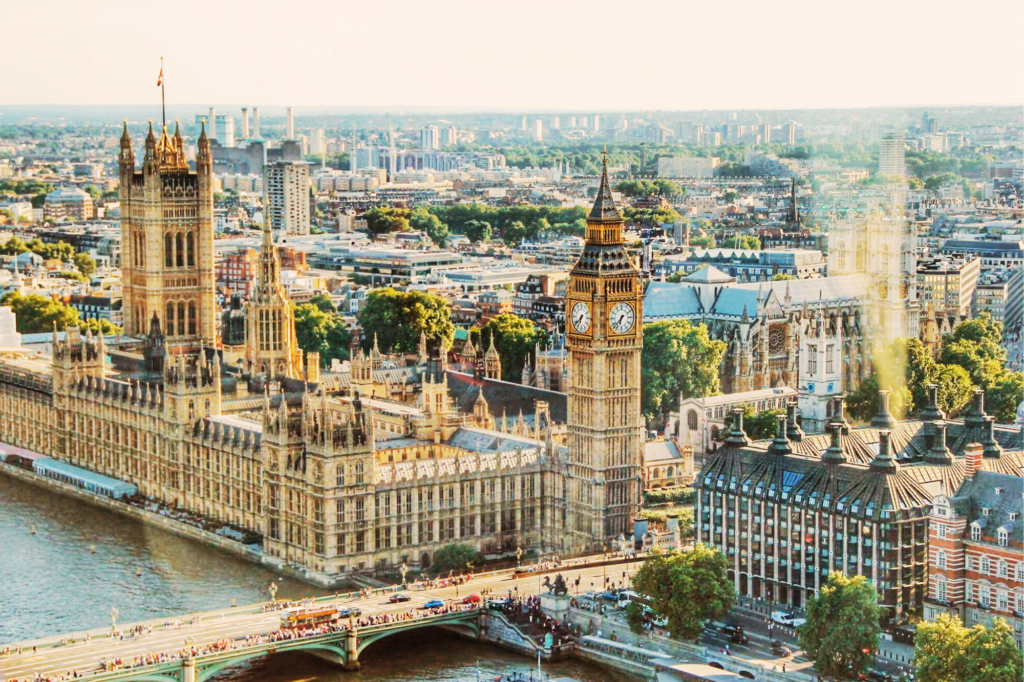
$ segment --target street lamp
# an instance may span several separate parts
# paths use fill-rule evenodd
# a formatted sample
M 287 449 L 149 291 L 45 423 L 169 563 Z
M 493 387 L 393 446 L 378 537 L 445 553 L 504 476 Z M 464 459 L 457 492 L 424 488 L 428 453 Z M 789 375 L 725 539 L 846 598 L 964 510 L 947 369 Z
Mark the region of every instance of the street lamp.
M 399 570 L 402 578 L 402 584 L 404 588 L 406 585 L 406 576 L 408 572 L 409 568 L 407 564 L 403 562 Z
M 276 602 L 276 596 L 278 589 L 278 585 L 272 580 L 269 586 L 269 590 L 271 597 L 271 602 Z
M 110 611 L 109 615 L 111 619 L 112 627 L 112 631 L 116 631 L 116 623 L 118 618 L 120 614 L 119 610 L 115 607 L 112 607 L 111 611 Z

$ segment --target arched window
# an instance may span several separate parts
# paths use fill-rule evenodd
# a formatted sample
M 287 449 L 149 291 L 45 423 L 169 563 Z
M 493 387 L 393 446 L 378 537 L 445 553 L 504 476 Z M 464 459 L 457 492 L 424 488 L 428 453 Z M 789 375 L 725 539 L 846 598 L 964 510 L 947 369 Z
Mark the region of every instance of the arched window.
M 174 335 L 174 329 L 175 307 L 173 302 L 168 302 L 166 306 L 166 316 L 165 325 L 166 333 L 169 337 Z
M 937 567 L 940 569 L 947 569 L 947 556 L 945 551 L 939 550 L 937 557 Z
M 841 241 L 837 244 L 836 253 L 836 265 L 838 270 L 845 271 L 847 266 L 846 257 L 845 243 Z
M 184 336 L 186 332 L 185 329 L 185 303 L 183 302 L 178 302 L 177 311 L 177 327 L 179 336 Z
M 881 252 L 880 260 L 881 272 L 888 272 L 890 264 L 890 254 L 888 245 L 883 245 Z
M 187 265 L 192 268 L 195 264 L 195 241 L 193 231 L 186 234 L 186 243 Z
M 189 335 L 196 335 L 196 309 L 194 301 L 190 301 L 188 305 L 188 331 Z
M 672 466 L 667 467 L 667 475 L 668 479 L 673 477 L 674 470 Z
M 165 233 L 164 239 L 165 259 L 165 267 L 173 267 L 174 260 L 173 255 L 173 250 L 172 237 L 170 233 Z
M 863 243 L 859 243 L 857 247 L 856 256 L 855 268 L 857 272 L 863 272 L 865 268 L 866 249 Z
M 177 267 L 184 267 L 184 251 L 183 236 L 180 232 L 175 235 L 176 259 L 176 263 Z
M 699 429 L 698 419 L 698 415 L 696 410 L 692 409 L 688 411 L 687 418 L 688 427 L 691 431 Z

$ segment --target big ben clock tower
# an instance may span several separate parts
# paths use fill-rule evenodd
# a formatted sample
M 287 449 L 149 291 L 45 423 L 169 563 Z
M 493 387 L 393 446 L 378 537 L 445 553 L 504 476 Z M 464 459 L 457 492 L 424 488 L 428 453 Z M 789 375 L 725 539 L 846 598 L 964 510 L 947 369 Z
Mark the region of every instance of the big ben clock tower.
M 600 547 L 609 539 L 632 534 L 632 517 L 639 507 L 644 428 L 640 402 L 640 361 L 643 337 L 642 326 L 643 293 L 639 269 L 626 250 L 623 232 L 623 219 L 611 195 L 605 157 L 597 198 L 587 219 L 585 249 L 570 274 L 567 302 L 567 337 L 569 372 L 568 432 L 570 468 L 568 511 L 569 550 L 577 552 Z

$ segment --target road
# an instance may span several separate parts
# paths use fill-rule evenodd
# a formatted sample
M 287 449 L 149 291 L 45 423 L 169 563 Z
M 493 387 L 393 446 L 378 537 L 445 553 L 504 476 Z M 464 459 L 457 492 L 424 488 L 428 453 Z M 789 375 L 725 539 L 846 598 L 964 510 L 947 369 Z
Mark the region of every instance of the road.
M 282 611 L 262 612 L 260 605 L 249 605 L 204 616 L 195 623 L 185 622 L 178 626 L 176 619 L 163 618 L 118 626 L 125 633 L 139 626 L 152 626 L 152 632 L 136 637 L 126 635 L 122 640 L 96 636 L 90 642 L 84 642 L 82 634 L 68 635 L 77 639 L 77 643 L 39 649 L 34 652 L 29 648 L 0 658 L 1 680 L 32 678 L 36 673 L 45 676 L 77 671 L 81 673 L 96 670 L 103 660 L 120 659 L 128 660 L 144 654 L 179 650 L 193 645 L 200 647 L 225 639 L 234 639 L 256 634 L 267 635 L 280 628 Z M 621 582 L 627 565 L 619 563 L 605 566 L 589 566 L 523 574 L 516 578 L 512 573 L 484 574 L 463 585 L 422 590 L 411 589 L 404 592 L 412 600 L 404 603 L 389 603 L 390 593 L 375 593 L 369 598 L 354 597 L 340 599 L 318 600 L 317 605 L 358 606 L 364 615 L 371 615 L 407 611 L 423 604 L 430 599 L 459 600 L 470 594 L 478 594 L 486 588 L 492 596 L 533 595 L 545 590 L 542 580 L 561 572 L 575 594 L 575 578 L 580 578 L 580 591 L 585 591 L 592 584 L 599 590 L 607 577 L 610 582 Z M 641 563 L 631 562 L 628 573 L 632 574 Z M 12 651 L 19 645 L 11 645 Z

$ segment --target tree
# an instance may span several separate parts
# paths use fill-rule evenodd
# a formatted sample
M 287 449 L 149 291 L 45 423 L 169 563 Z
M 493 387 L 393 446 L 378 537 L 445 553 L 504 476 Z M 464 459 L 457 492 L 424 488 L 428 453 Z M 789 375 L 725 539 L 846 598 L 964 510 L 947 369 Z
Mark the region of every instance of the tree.
M 649 418 L 664 417 L 670 410 L 678 408 L 679 398 L 702 397 L 717 394 L 720 390 L 719 368 L 726 352 L 726 343 L 710 338 L 706 325 L 693 325 L 687 320 L 671 320 L 644 325 L 644 343 L 641 360 L 642 409 Z
M 337 309 L 329 295 L 322 293 L 318 293 L 311 298 L 308 303 L 315 305 L 320 311 L 327 313 L 333 313 L 337 312 Z
M 721 248 L 748 250 L 759 250 L 761 247 L 761 243 L 758 237 L 750 235 L 733 235 L 722 242 Z
M 84 276 L 89 277 L 95 272 L 97 267 L 94 259 L 87 253 L 83 252 L 74 254 L 73 260 L 79 272 Z
M 631 631 L 637 634 L 643 633 L 644 625 L 646 620 L 644 606 L 641 602 L 634 600 L 629 602 L 625 611 L 626 619 Z
M 471 545 L 462 543 L 453 543 L 441 547 L 436 550 L 433 557 L 432 571 L 437 574 L 447 573 L 451 571 L 459 572 L 472 569 L 477 556 L 476 550 Z
M 799 279 L 795 276 L 790 274 L 784 273 L 778 273 L 773 275 L 771 279 L 773 281 L 779 281 L 794 280 Z
M 712 249 L 716 247 L 716 241 L 714 237 L 709 235 L 691 234 L 690 239 L 690 245 L 697 248 Z
M 377 338 L 381 348 L 400 353 L 416 352 L 421 334 L 425 333 L 431 348 L 437 348 L 444 342 L 450 347 L 455 332 L 447 301 L 434 293 L 416 291 L 400 292 L 392 288 L 384 288 L 371 291 L 358 317 L 364 333 L 362 341 L 364 348 L 368 350 Z
M 998 424 L 1009 424 L 1015 420 L 1018 407 L 1024 400 L 1024 372 L 1003 372 L 999 379 L 991 384 L 985 393 L 985 408 L 988 414 L 992 415 Z
M 962 366 L 942 364 L 936 366 L 936 372 L 933 382 L 938 388 L 937 402 L 939 407 L 949 415 L 956 415 L 970 401 L 974 388 L 971 382 L 971 377 Z
M 295 306 L 294 313 L 297 343 L 304 353 L 316 352 L 320 354 L 321 365 L 328 366 L 333 359 L 343 360 L 348 358 L 351 334 L 346 327 L 342 316 L 334 312 L 325 310 L 318 306 L 314 297 L 313 301 Z
M 1024 674 L 1021 655 L 1014 642 L 1013 630 L 1003 618 L 995 618 L 991 627 L 977 625 L 972 628 L 966 628 L 954 614 L 942 614 L 933 621 L 923 621 L 918 624 L 915 642 L 915 661 L 917 668 L 917 679 L 921 682 L 1019 682 Z
M 78 311 L 74 308 L 52 298 L 34 294 L 24 296 L 17 292 L 11 292 L 0 298 L 0 305 L 11 307 L 17 318 L 17 331 L 21 333 L 41 333 L 53 331 L 55 325 L 58 330 L 63 330 L 80 325 L 80 319 Z
M 493 334 L 495 348 L 501 357 L 502 377 L 505 381 L 518 382 L 521 378 L 526 359 L 533 353 L 537 343 L 544 343 L 547 339 L 547 333 L 531 321 L 511 313 L 504 313 L 491 319 L 479 330 L 478 347 L 487 349 Z
M 407 209 L 381 208 L 371 208 L 363 216 L 366 221 L 368 232 L 373 236 L 398 232 L 410 231 L 409 216 L 411 212 Z
M 493 232 L 489 222 L 477 220 L 471 220 L 466 222 L 463 228 L 465 236 L 473 243 L 485 243 L 490 241 Z
M 443 247 L 449 235 L 449 228 L 437 216 L 432 214 L 425 208 L 417 208 L 411 212 L 408 219 L 411 227 L 415 230 L 426 232 L 432 241 L 439 247 Z
M 18 255 L 29 250 L 24 241 L 19 236 L 13 235 L 5 242 L 0 245 L 0 254 L 9 255 Z
M 636 590 L 649 597 L 653 610 L 667 619 L 669 629 L 673 637 L 692 640 L 698 637 L 706 620 L 724 618 L 731 608 L 735 595 L 734 587 L 727 575 L 728 563 L 725 556 L 717 549 L 698 543 L 692 550 L 676 550 L 663 554 L 654 554 L 645 561 L 633 580 Z
M 865 670 L 872 661 L 878 638 L 880 618 L 877 589 L 862 575 L 849 576 L 834 570 L 817 595 L 809 598 L 806 607 L 807 622 L 797 629 L 799 644 L 814 661 L 818 674 L 845 678 Z

